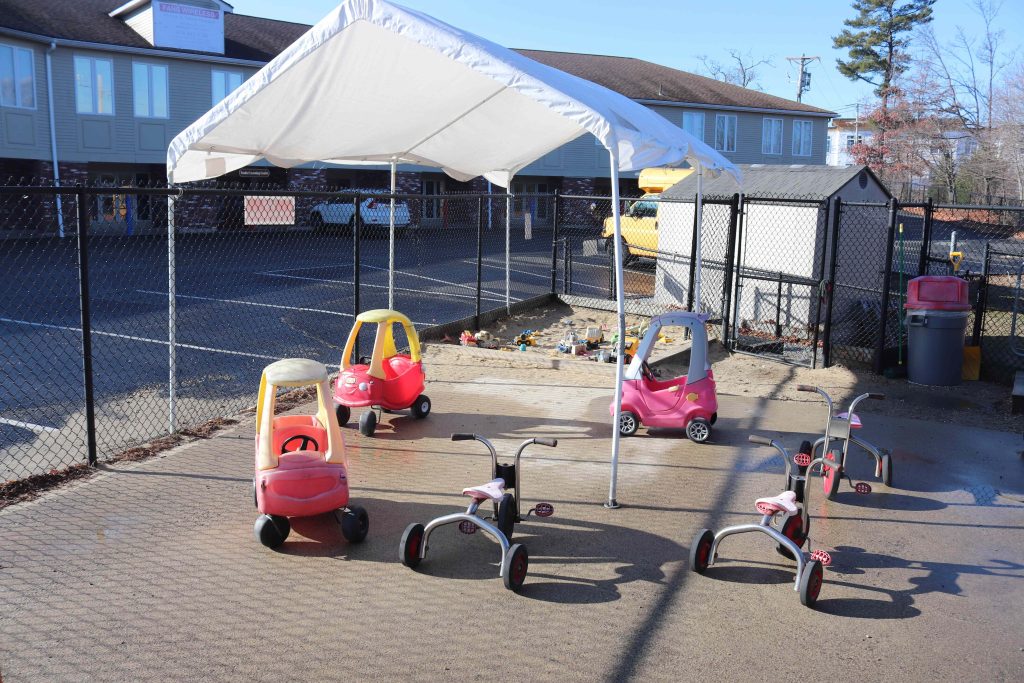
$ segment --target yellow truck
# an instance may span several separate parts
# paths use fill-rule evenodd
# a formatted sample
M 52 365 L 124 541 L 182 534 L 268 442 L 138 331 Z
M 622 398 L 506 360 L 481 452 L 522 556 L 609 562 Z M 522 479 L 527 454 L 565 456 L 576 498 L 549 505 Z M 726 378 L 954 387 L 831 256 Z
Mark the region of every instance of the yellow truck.
M 660 197 L 661 192 L 682 180 L 694 172 L 692 168 L 648 168 L 641 171 L 638 183 L 644 194 L 641 198 L 627 203 L 624 213 L 620 217 L 622 239 L 624 244 L 623 261 L 628 264 L 639 257 L 656 258 L 658 247 L 658 218 L 660 202 L 652 201 Z M 601 236 L 607 249 L 613 249 L 614 227 L 613 218 L 609 217 L 604 220 Z

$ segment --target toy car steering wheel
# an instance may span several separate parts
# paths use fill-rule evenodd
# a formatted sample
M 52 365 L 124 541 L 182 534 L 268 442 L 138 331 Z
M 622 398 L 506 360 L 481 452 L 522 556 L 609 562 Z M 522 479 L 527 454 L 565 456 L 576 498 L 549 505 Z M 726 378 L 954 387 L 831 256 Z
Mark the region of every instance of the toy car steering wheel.
M 647 362 L 644 360 L 641 364 L 641 371 L 644 377 L 650 381 L 655 381 L 656 379 L 653 370 Z
M 281 452 L 282 455 L 292 451 L 288 448 L 288 444 L 296 440 L 300 440 L 299 448 L 294 450 L 299 451 L 314 450 L 318 451 L 320 450 L 318 442 L 311 436 L 303 434 L 298 434 L 287 439 L 282 443 Z M 307 448 L 310 444 L 314 447 L 311 449 Z

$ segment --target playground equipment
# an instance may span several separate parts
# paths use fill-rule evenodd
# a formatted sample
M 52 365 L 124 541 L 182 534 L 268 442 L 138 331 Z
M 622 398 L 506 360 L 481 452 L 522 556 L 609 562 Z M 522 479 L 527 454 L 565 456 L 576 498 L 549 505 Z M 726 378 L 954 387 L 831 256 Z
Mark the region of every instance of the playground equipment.
M 640 426 L 685 428 L 687 436 L 694 442 L 703 443 L 710 438 L 712 425 L 717 421 L 717 402 L 714 379 L 707 357 L 707 337 L 705 325 L 709 315 L 689 312 L 671 312 L 652 318 L 637 351 L 624 373 L 622 404 L 619 425 L 620 435 L 627 436 L 634 434 Z M 688 328 L 692 341 L 688 370 L 685 375 L 663 381 L 656 378 L 647 363 L 658 339 L 661 327 L 680 326 Z M 609 407 L 614 415 L 615 402 Z
M 431 400 L 423 393 L 425 378 L 418 336 L 412 323 L 404 314 L 388 309 L 375 309 L 359 314 L 349 336 L 342 356 L 341 371 L 334 385 L 334 400 L 336 404 L 336 415 L 339 425 L 347 424 L 353 407 L 371 407 L 359 419 L 359 431 L 366 436 L 372 436 L 379 420 L 378 410 L 394 411 L 409 408 L 416 419 L 425 418 L 431 411 Z M 359 333 L 364 324 L 377 324 L 373 349 L 370 357 L 361 357 L 356 364 L 351 363 Z M 401 325 L 409 344 L 409 354 L 398 353 L 394 339 L 394 325 Z
M 463 495 L 470 496 L 472 501 L 464 513 L 454 513 L 436 518 L 427 524 L 413 523 L 405 529 L 399 547 L 399 558 L 405 566 L 415 569 L 426 556 L 430 534 L 440 526 L 457 523 L 463 533 L 472 534 L 481 529 L 501 545 L 501 561 L 499 574 L 506 588 L 517 592 L 521 587 L 527 574 L 529 561 L 526 545 L 511 542 L 515 524 L 532 514 L 542 517 L 552 516 L 555 508 L 549 503 L 539 503 L 524 515 L 520 515 L 521 489 L 521 454 L 531 444 L 557 447 L 556 439 L 532 438 L 525 441 L 517 449 L 513 463 L 498 463 L 496 451 L 489 440 L 479 435 L 467 433 L 454 433 L 452 441 L 475 440 L 485 445 L 490 452 L 492 465 L 492 480 L 485 484 L 463 489 Z M 489 499 L 493 505 L 493 517 L 485 518 L 478 514 L 479 506 Z
M 822 460 L 821 469 L 824 492 L 827 499 L 832 499 L 838 490 L 840 481 L 844 475 L 856 492 L 861 493 L 870 492 L 870 486 L 862 482 L 854 483 L 845 472 L 846 460 L 851 442 L 855 444 L 873 458 L 875 463 L 874 476 L 881 479 L 883 484 L 891 488 L 893 484 L 893 470 L 891 454 L 888 450 L 875 447 L 864 439 L 854 435 L 852 430 L 862 428 L 862 421 L 855 412 L 856 406 L 864 399 L 884 400 L 885 395 L 880 393 L 864 393 L 853 399 L 847 412 L 833 415 L 833 403 L 831 397 L 820 387 L 799 384 L 797 391 L 817 393 L 824 398 L 828 408 L 824 434 L 813 443 L 811 453 L 813 457 L 821 449 L 822 455 L 814 461 Z M 841 442 L 841 453 L 831 449 L 834 441 Z
M 330 392 L 327 368 L 322 364 L 308 359 L 284 359 L 268 365 L 263 371 L 257 401 L 255 448 L 254 502 L 260 514 L 254 525 L 254 535 L 265 547 L 276 548 L 284 542 L 290 531 L 289 517 L 306 517 L 334 511 L 346 539 L 354 543 L 362 541 L 368 532 L 368 516 L 364 508 L 349 505 L 349 490 L 344 445 L 339 426 L 333 420 L 326 400 Z M 274 416 L 277 388 L 299 388 L 315 386 L 317 391 L 317 414 Z
M 720 542 L 728 536 L 751 532 L 763 533 L 776 541 L 779 552 L 796 561 L 797 567 L 794 589 L 799 593 L 801 604 L 813 608 L 819 596 L 823 580 L 823 566 L 831 564 L 831 556 L 821 549 L 806 553 L 802 549 L 804 545 L 810 546 L 809 534 L 810 518 L 807 512 L 809 501 L 809 489 L 805 486 L 807 474 L 816 465 L 823 465 L 824 458 L 811 459 L 811 443 L 804 441 L 798 454 L 791 459 L 785 448 L 773 440 L 759 435 L 749 435 L 748 440 L 753 443 L 768 445 L 779 451 L 785 463 L 788 488 L 777 496 L 756 499 L 755 507 L 762 517 L 758 523 L 737 525 L 725 528 L 716 533 L 709 529 L 703 529 L 695 537 L 691 545 L 689 560 L 690 570 L 702 574 L 715 563 Z M 798 469 L 793 471 L 794 463 Z

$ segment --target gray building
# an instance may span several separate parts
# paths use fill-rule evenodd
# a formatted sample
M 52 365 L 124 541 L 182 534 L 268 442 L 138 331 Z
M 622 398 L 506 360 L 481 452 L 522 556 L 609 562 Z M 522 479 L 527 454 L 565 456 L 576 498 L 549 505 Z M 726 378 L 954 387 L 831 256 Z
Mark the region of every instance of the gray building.
M 58 178 L 63 185 L 83 182 L 116 186 L 164 182 L 166 148 L 171 139 L 306 31 L 309 26 L 236 14 L 230 4 L 216 0 L 0 0 L 0 178 Z M 835 113 L 636 59 L 528 50 L 520 50 L 525 56 L 604 85 L 648 106 L 705 141 L 736 163 L 789 164 L 825 164 L 827 122 Z M 548 155 L 523 170 L 513 186 L 514 192 L 604 192 L 609 186 L 606 154 L 589 134 Z M 385 169 L 306 167 L 231 174 L 225 180 L 243 184 L 256 180 L 289 188 L 324 186 L 356 188 L 386 186 Z M 401 167 L 400 191 L 428 194 L 449 190 L 483 189 L 483 183 L 460 184 L 429 168 Z M 94 222 L 116 221 L 130 211 L 141 228 L 155 213 L 142 197 L 133 204 L 114 194 L 96 198 L 92 211 Z M 517 206 L 541 224 L 548 218 L 544 202 Z M 431 202 L 422 202 L 424 213 L 435 208 Z

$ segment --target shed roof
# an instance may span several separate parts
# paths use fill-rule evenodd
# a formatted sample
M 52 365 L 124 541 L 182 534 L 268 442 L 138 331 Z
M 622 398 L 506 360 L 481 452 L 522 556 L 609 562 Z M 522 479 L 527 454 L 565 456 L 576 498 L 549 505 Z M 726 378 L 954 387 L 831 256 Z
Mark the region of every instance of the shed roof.
M 743 194 L 750 196 L 778 197 L 782 196 L 815 199 L 827 199 L 831 197 L 862 172 L 866 173 L 868 183 L 878 186 L 886 195 L 891 196 L 887 189 L 867 166 L 855 165 L 840 167 L 820 165 L 789 165 L 739 164 L 743 179 Z M 697 180 L 695 175 L 690 175 L 661 194 L 665 198 L 692 199 L 697 191 Z M 731 181 L 705 176 L 703 184 L 704 195 L 715 196 L 733 195 L 737 187 Z

